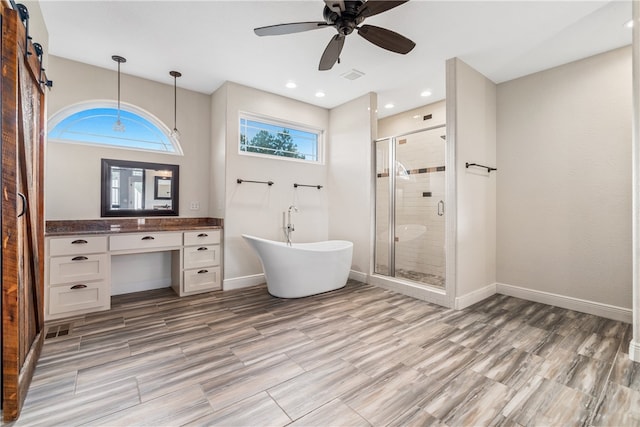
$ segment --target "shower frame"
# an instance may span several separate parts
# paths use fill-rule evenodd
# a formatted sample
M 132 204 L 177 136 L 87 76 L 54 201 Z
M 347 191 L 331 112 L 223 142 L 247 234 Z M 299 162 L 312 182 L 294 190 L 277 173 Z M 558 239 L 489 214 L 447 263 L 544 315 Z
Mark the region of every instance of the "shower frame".
M 377 139 L 372 142 L 373 153 L 376 153 L 377 144 L 388 140 L 389 146 L 388 166 L 389 174 L 389 193 L 387 197 L 389 201 L 388 236 L 388 275 L 376 272 L 376 265 L 378 250 L 376 239 L 377 209 L 378 197 L 377 190 L 376 155 L 373 156 L 373 171 L 372 175 L 374 192 L 373 210 L 374 218 L 374 232 L 371 271 L 372 283 L 380 285 L 421 299 L 448 307 L 454 307 L 455 297 L 455 224 L 456 220 L 455 165 L 455 132 L 446 124 L 441 124 Z M 434 130 L 441 128 L 446 128 L 445 157 L 445 247 L 444 251 L 445 265 L 444 289 L 439 288 L 401 278 L 395 277 L 395 240 L 396 182 L 395 163 L 396 159 L 395 146 L 397 139 L 423 132 Z

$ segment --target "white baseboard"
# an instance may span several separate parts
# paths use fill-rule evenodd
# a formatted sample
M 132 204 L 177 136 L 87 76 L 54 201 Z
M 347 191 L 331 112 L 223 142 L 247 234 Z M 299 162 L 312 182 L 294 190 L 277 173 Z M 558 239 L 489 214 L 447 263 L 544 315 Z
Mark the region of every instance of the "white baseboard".
M 258 274 L 228 279 L 223 279 L 223 290 L 229 290 L 245 288 L 255 286 L 266 282 L 264 274 L 260 273 L 262 274 Z
M 493 283 L 482 288 L 464 295 L 455 298 L 454 307 L 456 310 L 460 310 L 466 308 L 491 296 L 496 293 L 497 284 Z
M 639 362 L 640 362 L 640 342 L 637 342 L 632 340 L 629 345 L 629 357 L 632 361 Z
M 631 324 L 632 318 L 632 310 L 616 306 L 551 293 L 524 288 L 507 284 L 497 283 L 496 288 L 497 293 L 564 308 L 594 315 Z M 638 355 L 640 358 L 640 348 Z
M 356 280 L 365 283 L 367 283 L 369 278 L 368 274 L 361 272 L 353 270 L 350 270 L 349 275 L 349 279 Z

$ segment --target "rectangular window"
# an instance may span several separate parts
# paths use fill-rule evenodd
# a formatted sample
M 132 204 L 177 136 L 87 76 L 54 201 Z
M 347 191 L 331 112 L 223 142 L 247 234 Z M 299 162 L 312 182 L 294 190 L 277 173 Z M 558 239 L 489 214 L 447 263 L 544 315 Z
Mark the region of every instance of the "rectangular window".
M 268 156 L 273 156 L 293 160 L 321 163 L 322 131 L 290 123 L 280 122 L 270 119 L 242 114 L 240 118 L 240 134 L 239 149 L 241 154 Z

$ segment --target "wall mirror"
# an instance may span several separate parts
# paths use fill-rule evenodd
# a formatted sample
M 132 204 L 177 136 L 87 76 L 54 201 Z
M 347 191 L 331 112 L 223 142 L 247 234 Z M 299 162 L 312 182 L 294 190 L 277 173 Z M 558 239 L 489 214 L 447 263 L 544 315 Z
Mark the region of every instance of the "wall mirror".
M 179 166 L 175 165 L 108 159 L 102 159 L 101 198 L 101 217 L 108 217 L 174 216 L 178 216 L 179 174 Z

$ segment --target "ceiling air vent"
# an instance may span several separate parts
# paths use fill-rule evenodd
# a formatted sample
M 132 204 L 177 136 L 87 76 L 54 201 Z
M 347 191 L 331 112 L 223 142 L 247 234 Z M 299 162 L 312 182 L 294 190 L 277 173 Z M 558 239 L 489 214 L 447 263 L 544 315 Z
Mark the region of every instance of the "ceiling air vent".
M 342 77 L 348 80 L 355 80 L 365 75 L 363 74 L 366 74 L 362 72 L 355 69 L 353 69 L 349 71 L 340 75 Z

